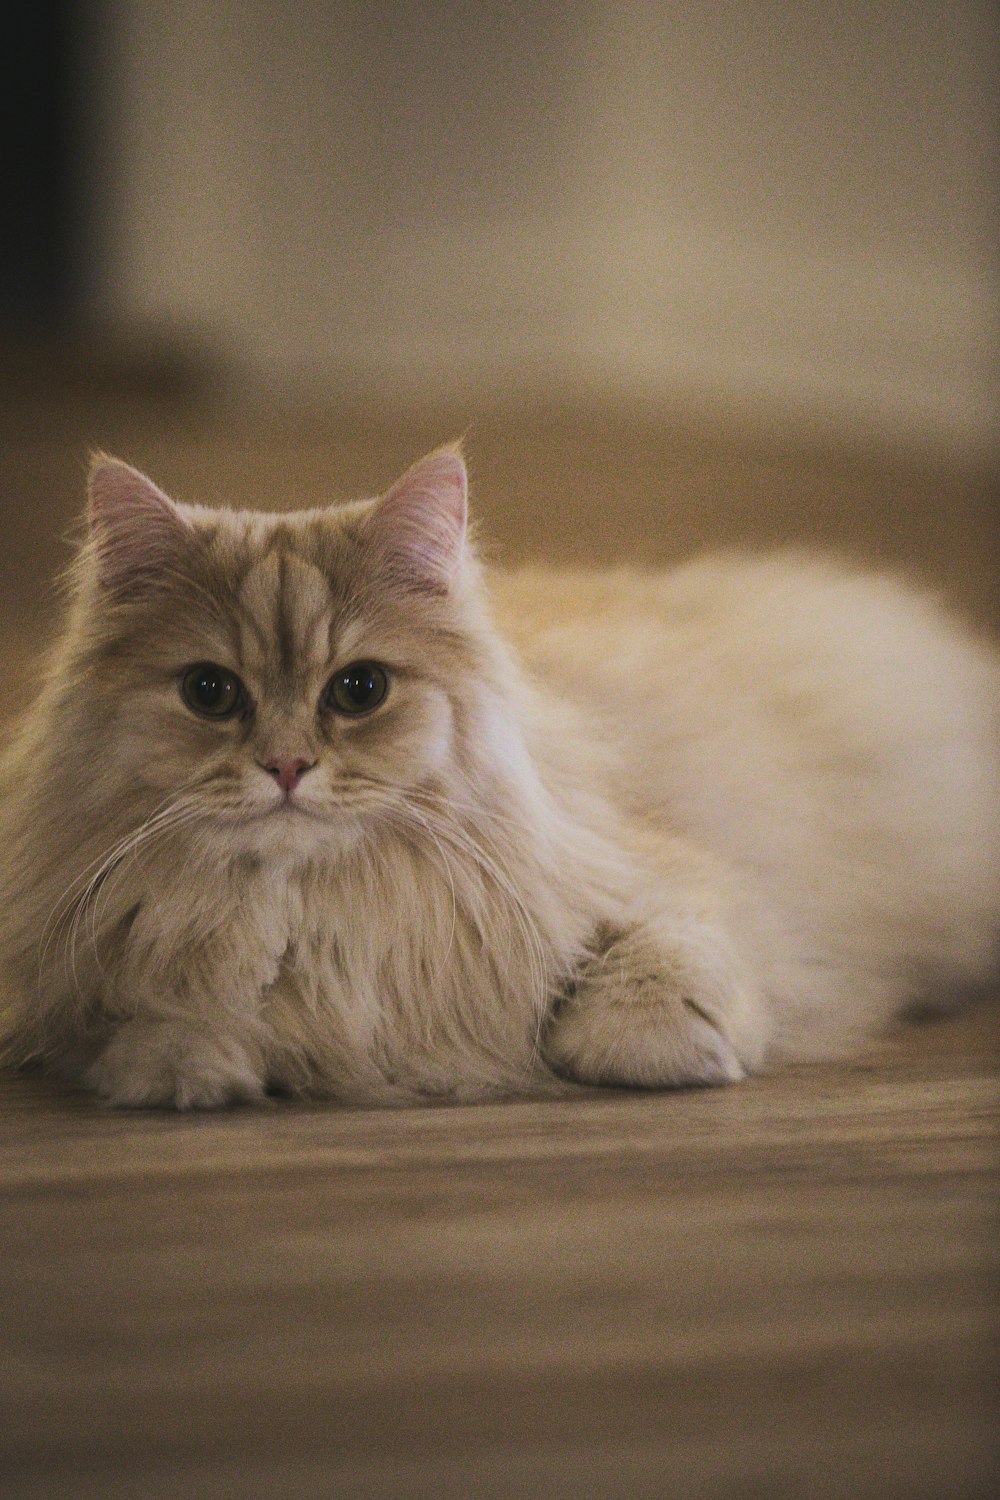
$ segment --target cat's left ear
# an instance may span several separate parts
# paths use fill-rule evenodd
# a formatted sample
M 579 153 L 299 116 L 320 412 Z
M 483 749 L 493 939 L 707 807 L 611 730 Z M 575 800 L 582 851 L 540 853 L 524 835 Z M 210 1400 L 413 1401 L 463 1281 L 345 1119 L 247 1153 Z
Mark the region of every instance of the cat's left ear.
M 414 464 L 376 504 L 369 518 L 369 535 L 383 566 L 401 585 L 425 592 L 448 593 L 461 565 L 467 530 L 468 484 L 465 462 L 457 445 L 437 450 Z
M 88 521 L 96 560 L 98 581 L 107 592 L 119 598 L 135 598 L 149 591 L 183 549 L 192 531 L 176 504 L 145 475 L 124 462 L 99 453 L 92 458 L 88 482 Z

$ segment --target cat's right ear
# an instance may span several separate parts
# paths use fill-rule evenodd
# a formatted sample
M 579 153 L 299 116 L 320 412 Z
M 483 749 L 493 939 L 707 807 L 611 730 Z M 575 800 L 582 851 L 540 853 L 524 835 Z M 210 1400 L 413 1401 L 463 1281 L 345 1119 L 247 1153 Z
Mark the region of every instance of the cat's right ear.
M 88 481 L 88 521 L 99 585 L 118 599 L 136 599 L 148 592 L 183 547 L 192 530 L 174 502 L 143 474 L 126 463 L 99 453 L 92 458 Z
M 461 564 L 466 535 L 468 482 L 465 464 L 457 444 L 436 450 L 413 465 L 376 504 L 368 521 L 369 536 L 386 576 L 395 579 L 401 586 L 421 592 L 448 593 Z

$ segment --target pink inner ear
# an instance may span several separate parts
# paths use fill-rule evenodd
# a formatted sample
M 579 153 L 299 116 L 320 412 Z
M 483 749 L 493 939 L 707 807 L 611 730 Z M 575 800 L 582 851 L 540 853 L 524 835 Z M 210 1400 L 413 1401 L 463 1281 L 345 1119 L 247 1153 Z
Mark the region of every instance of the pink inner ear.
M 467 473 L 461 455 L 452 449 L 435 452 L 412 466 L 382 499 L 374 514 L 373 523 L 380 548 L 403 582 L 413 587 L 447 591 L 453 581 L 461 559 L 467 524 Z
M 174 503 L 145 475 L 118 460 L 100 457 L 92 465 L 88 485 L 89 519 L 101 586 L 123 597 L 136 597 L 147 590 L 182 548 L 190 530 Z

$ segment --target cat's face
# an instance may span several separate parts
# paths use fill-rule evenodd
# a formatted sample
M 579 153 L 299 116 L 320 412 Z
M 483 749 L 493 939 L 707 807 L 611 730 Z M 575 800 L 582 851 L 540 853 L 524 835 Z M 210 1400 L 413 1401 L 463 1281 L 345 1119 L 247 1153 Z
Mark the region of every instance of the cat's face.
M 417 464 L 379 501 L 284 516 L 206 510 L 174 504 L 136 471 L 108 459 L 95 463 L 90 488 L 88 681 L 94 710 L 106 729 L 108 784 L 144 790 L 146 805 L 203 830 L 208 826 L 230 851 L 301 855 L 350 847 L 374 822 L 393 822 L 408 792 L 444 779 L 458 750 L 456 722 L 475 660 L 475 645 L 466 626 L 466 475 L 458 453 L 446 449 Z

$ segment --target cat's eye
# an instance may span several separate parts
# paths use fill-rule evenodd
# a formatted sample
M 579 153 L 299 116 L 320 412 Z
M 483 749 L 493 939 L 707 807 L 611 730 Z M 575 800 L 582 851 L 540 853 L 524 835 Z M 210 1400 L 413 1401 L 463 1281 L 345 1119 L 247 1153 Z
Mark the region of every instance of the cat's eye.
M 246 703 L 246 694 L 240 679 L 232 671 L 211 663 L 200 663 L 187 668 L 182 675 L 180 685 L 181 695 L 187 706 L 200 716 L 219 720 L 229 718 L 236 714 Z
M 354 662 L 336 673 L 330 681 L 324 695 L 324 705 L 332 711 L 351 716 L 360 716 L 371 712 L 383 702 L 388 692 L 389 680 L 386 670 L 375 662 Z

